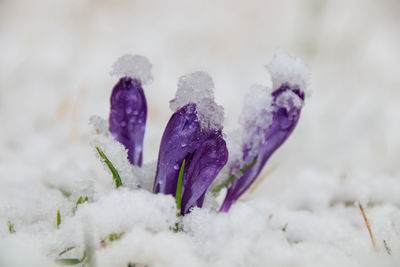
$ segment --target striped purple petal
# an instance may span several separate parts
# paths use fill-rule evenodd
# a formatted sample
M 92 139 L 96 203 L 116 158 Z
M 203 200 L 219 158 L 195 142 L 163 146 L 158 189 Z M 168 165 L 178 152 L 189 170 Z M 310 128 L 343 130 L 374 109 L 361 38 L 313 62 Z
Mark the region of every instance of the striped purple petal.
M 199 147 L 195 152 L 190 162 L 189 166 L 185 166 L 186 177 L 184 185 L 184 188 L 181 205 L 181 214 L 184 215 L 190 212 L 190 209 L 195 206 L 202 207 L 206 192 L 220 171 L 226 163 L 228 158 L 228 153 L 225 142 L 220 131 L 211 133 L 208 137 Z
M 270 157 L 285 141 L 290 135 L 296 126 L 299 119 L 302 105 L 304 98 L 304 93 L 296 86 L 290 86 L 289 84 L 285 83 L 272 93 L 273 99 L 272 108 L 273 106 L 273 117 L 272 122 L 267 131 L 265 137 L 263 144 L 259 147 L 257 157 L 256 163 L 245 171 L 241 177 L 234 180 L 229 188 L 224 201 L 221 207 L 220 211 L 228 211 L 231 206 L 251 185 L 255 180 Z M 242 152 L 246 155 L 246 150 Z
M 126 76 L 127 77 L 122 77 L 113 89 L 110 100 L 111 108 L 109 119 L 109 127 L 111 135 L 113 138 L 123 144 L 128 151 L 128 159 L 133 165 L 142 166 L 143 143 L 147 114 L 147 104 L 141 82 L 137 79 Z

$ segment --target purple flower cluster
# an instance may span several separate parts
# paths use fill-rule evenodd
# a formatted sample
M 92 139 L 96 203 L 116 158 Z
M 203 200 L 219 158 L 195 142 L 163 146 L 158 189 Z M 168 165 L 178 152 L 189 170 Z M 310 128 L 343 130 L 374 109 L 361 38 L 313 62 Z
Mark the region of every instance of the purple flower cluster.
M 214 102 L 212 95 L 213 82 L 206 73 L 194 73 L 193 77 L 205 78 L 211 88 L 208 96 L 192 97 L 193 95 L 200 94 L 191 80 L 183 76 L 180 81 L 187 88 L 185 101 L 177 104 L 172 101 L 170 102 L 177 105 L 175 111 L 167 124 L 161 140 L 154 183 L 153 192 L 176 196 L 177 192 L 182 192 L 181 199 L 181 214 L 185 215 L 194 207 L 202 207 L 207 192 L 217 176 L 228 161 L 228 150 L 222 134 L 222 125 L 210 123 L 208 117 L 212 116 L 218 106 Z M 233 203 L 247 190 L 256 179 L 271 156 L 285 141 L 293 131 L 298 122 L 305 97 L 305 81 L 300 79 L 291 79 L 291 74 L 276 75 L 273 70 L 271 74 L 275 88 L 267 97 L 271 99 L 265 107 L 261 107 L 265 112 L 266 117 L 270 116 L 270 120 L 260 127 L 250 122 L 242 132 L 248 132 L 247 140 L 260 139 L 256 145 L 252 142 L 243 142 L 241 146 L 241 158 L 237 161 L 231 161 L 227 167 L 232 171 L 240 169 L 244 170 L 227 185 L 227 193 L 219 211 L 227 212 Z M 147 105 L 141 80 L 131 76 L 126 75 L 121 78 L 112 91 L 111 100 L 111 110 L 109 120 L 109 129 L 112 137 L 124 145 L 128 152 L 128 158 L 131 163 L 140 167 L 142 163 L 143 143 L 147 112 Z M 182 188 L 177 191 L 179 174 L 184 162 Z M 296 74 L 297 66 L 290 70 Z

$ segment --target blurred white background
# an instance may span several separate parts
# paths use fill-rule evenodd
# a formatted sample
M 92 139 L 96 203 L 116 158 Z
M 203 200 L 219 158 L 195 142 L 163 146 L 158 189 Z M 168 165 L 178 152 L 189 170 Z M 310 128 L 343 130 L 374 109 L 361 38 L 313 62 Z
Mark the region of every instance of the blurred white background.
M 113 62 L 120 56 L 126 53 L 146 55 L 153 64 L 154 81 L 145 90 L 149 107 L 148 127 L 145 138 L 145 162 L 156 159 L 163 129 L 170 115 L 168 101 L 174 97 L 178 76 L 200 70 L 209 72 L 216 84 L 216 101 L 225 107 L 226 133 L 235 128 L 242 106 L 242 98 L 252 83 L 271 84 L 268 75 L 264 68 L 276 48 L 282 48 L 292 55 L 300 57 L 310 66 L 312 73 L 310 87 L 313 93 L 308 99 L 297 129 L 289 140 L 272 159 L 273 165 L 285 161 L 282 167 L 296 169 L 299 165 L 340 171 L 355 170 L 397 173 L 400 160 L 399 128 L 400 116 L 400 63 L 400 2 L 396 0 L 380 1 L 368 0 L 340 1 L 320 1 L 316 0 L 298 1 L 122 1 L 89 0 L 27 1 L 0 0 L 0 164 L 5 168 L 12 166 L 49 166 L 60 157 L 75 161 L 85 160 L 84 156 L 68 150 L 72 146 L 87 147 L 90 134 L 88 119 L 94 113 L 107 119 L 109 108 L 109 95 L 116 80 L 109 75 Z

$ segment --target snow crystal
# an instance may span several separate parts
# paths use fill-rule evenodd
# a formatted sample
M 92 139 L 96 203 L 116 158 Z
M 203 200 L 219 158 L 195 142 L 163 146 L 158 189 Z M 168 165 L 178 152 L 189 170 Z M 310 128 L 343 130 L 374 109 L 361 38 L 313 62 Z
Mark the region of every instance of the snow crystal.
M 258 149 L 265 140 L 265 135 L 272 121 L 272 104 L 273 98 L 270 92 L 267 88 L 260 85 L 253 85 L 250 89 L 244 100 L 244 104 L 242 110 L 242 114 L 240 118 L 240 123 L 242 126 L 242 148 L 249 152 L 246 158 L 251 162 L 258 153 Z
M 287 83 L 293 86 L 298 85 L 303 92 L 306 92 L 307 86 L 308 81 L 310 76 L 310 70 L 301 59 L 292 57 L 287 54 L 282 50 L 278 49 L 275 53 L 269 64 L 266 66 L 271 75 L 272 82 L 274 90 L 278 89 L 282 84 Z
M 140 190 L 133 191 L 126 188 L 119 188 L 118 190 L 114 190 L 97 201 L 92 203 L 88 203 L 78 209 L 75 216 L 72 218 L 70 223 L 80 224 L 90 218 L 90 223 L 96 227 L 96 234 L 99 240 L 103 239 L 112 233 L 128 232 L 134 226 L 140 226 L 154 232 L 163 231 L 167 231 L 174 226 L 177 212 L 175 202 L 172 196 L 160 194 L 156 195 L 146 191 Z
M 138 79 L 144 84 L 154 79 L 151 72 L 152 66 L 148 59 L 146 57 L 139 55 L 132 55 L 126 54 L 118 59 L 113 66 L 113 71 L 109 74 L 117 76 L 127 76 Z
M 92 116 L 91 116 L 89 120 L 89 124 L 92 126 L 93 132 L 94 134 L 98 134 L 106 136 L 108 136 L 110 135 L 109 131 L 109 127 L 108 120 L 106 120 L 98 116 L 94 115 Z
M 276 100 L 276 102 L 277 106 L 282 107 L 283 107 L 288 111 L 292 108 L 294 107 L 298 109 L 301 109 L 302 105 L 303 107 L 304 102 L 297 94 L 290 90 L 287 90 L 279 95 Z
M 175 111 L 187 104 L 192 103 L 196 104 L 197 112 L 202 128 L 221 129 L 224 118 L 223 111 L 223 107 L 218 105 L 214 101 L 214 96 L 213 94 L 214 84 L 211 77 L 205 72 L 197 72 L 180 77 L 178 84 L 178 88 L 174 99 L 170 101 L 170 108 Z
M 93 147 L 99 147 L 101 151 L 103 151 L 106 156 L 117 170 L 121 178 L 123 184 L 128 184 L 132 187 L 137 188 L 139 183 L 133 171 L 133 167 L 130 163 L 127 158 L 127 151 L 124 146 L 117 141 L 109 137 L 101 135 L 96 135 L 91 143 Z M 109 172 L 108 166 L 104 165 L 104 168 Z M 97 151 L 94 152 L 98 155 Z M 99 157 L 101 161 L 104 161 Z M 109 180 L 112 181 L 112 179 Z

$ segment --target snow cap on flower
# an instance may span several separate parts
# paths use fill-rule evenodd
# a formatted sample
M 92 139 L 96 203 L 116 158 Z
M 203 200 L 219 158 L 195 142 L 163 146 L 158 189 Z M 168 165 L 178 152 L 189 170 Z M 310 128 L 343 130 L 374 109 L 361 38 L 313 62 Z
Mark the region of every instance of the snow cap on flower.
M 208 74 L 204 72 L 198 72 L 181 77 L 179 80 L 176 96 L 170 103 L 171 108 L 174 112 L 165 129 L 161 142 L 157 167 L 157 171 L 153 191 L 157 193 L 171 194 L 175 196 L 180 169 L 185 159 L 185 166 L 183 176 L 183 185 L 182 214 L 189 212 L 190 208 L 194 206 L 201 206 L 204 200 L 204 196 L 207 190 L 221 169 L 226 164 L 227 158 L 227 154 L 226 145 L 221 133 L 223 117 L 223 109 L 214 102 L 213 92 L 214 84 Z
M 308 94 L 307 87 L 309 79 L 311 72 L 305 63 L 299 58 L 294 58 L 289 55 L 282 49 L 277 49 L 272 58 L 270 62 L 266 67 L 269 72 L 270 73 L 273 87 L 273 91 L 277 90 L 282 84 L 287 83 L 291 86 L 295 86 L 299 88 L 303 93 Z
M 243 125 L 242 134 L 242 161 L 241 168 L 248 166 L 253 162 L 254 164 L 244 171 L 242 175 L 233 181 L 228 189 L 227 194 L 220 210 L 223 211 L 228 211 L 230 207 L 251 185 L 255 180 L 270 157 L 286 140 L 290 135 L 297 124 L 304 101 L 307 82 L 309 75 L 309 69 L 298 59 L 294 59 L 278 50 L 268 66 L 271 76 L 273 84 L 273 88 L 272 93 L 259 86 L 253 88 L 250 95 L 245 100 L 245 110 L 241 120 Z
M 146 84 L 154 79 L 151 72 L 152 66 L 148 59 L 146 57 L 139 55 L 134 55 L 126 54 L 119 58 L 113 65 L 113 69 L 110 74 L 114 76 L 120 77 L 127 76 L 139 80 L 142 84 Z
M 196 108 L 199 120 L 202 128 L 216 129 L 217 130 L 222 129 L 222 125 L 224 118 L 223 107 L 218 105 L 214 102 L 214 96 L 213 92 L 214 88 L 214 84 L 210 76 L 205 72 L 196 72 L 180 77 L 178 83 L 178 88 L 174 99 L 170 101 L 170 108 L 175 111 L 189 103 L 196 104 Z

